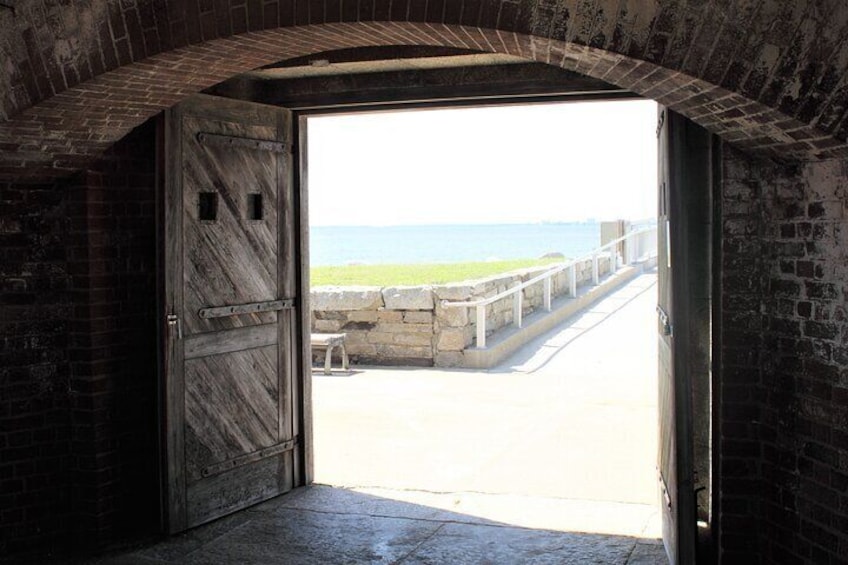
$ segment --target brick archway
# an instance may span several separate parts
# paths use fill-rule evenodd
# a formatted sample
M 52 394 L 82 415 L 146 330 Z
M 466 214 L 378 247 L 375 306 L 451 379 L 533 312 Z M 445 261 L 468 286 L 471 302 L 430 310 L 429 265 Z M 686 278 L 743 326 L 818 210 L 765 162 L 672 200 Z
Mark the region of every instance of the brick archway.
M 12 180 L 56 178 L 86 167 L 109 147 L 146 120 L 188 96 L 242 72 L 277 61 L 337 49 L 371 46 L 415 45 L 455 47 L 513 55 L 574 71 L 602 80 L 665 104 L 743 149 L 784 159 L 803 160 L 848 156 L 848 146 L 826 132 L 743 95 L 661 65 L 611 51 L 545 37 L 484 28 L 428 23 L 359 22 L 314 25 L 250 32 L 169 51 L 112 70 L 56 94 L 19 113 L 0 126 L 0 178 Z

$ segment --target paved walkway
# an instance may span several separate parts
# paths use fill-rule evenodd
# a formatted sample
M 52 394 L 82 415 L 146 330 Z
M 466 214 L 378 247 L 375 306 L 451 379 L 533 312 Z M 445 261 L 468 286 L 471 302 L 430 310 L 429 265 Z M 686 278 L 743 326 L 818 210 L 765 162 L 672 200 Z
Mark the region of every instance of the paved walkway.
M 666 564 L 659 538 L 655 488 L 656 416 L 656 276 L 643 275 L 556 331 L 540 338 L 502 365 L 485 372 L 424 369 L 355 369 L 350 375 L 314 376 L 316 451 L 316 482 L 324 484 L 297 491 L 167 541 L 97 561 L 115 564 L 186 563 L 435 563 Z

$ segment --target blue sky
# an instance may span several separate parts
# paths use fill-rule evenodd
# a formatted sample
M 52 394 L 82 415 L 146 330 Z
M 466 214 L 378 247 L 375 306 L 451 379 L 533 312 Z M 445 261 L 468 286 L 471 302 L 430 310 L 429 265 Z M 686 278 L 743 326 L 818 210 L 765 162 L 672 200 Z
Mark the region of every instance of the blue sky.
M 624 101 L 402 111 L 311 117 L 308 123 L 308 169 L 310 220 L 313 225 L 387 225 L 491 223 L 524 223 L 594 219 L 642 219 L 656 215 L 656 104 L 651 101 Z

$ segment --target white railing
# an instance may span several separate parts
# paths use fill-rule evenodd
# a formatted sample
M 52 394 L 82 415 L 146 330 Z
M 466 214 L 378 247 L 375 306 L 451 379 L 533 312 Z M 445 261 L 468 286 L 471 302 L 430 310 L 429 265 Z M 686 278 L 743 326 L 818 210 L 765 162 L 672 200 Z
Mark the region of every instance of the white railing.
M 628 264 L 637 263 L 655 256 L 657 244 L 657 227 L 653 226 L 632 232 L 609 242 L 584 255 L 553 267 L 545 272 L 491 297 L 474 301 L 456 302 L 442 301 L 442 307 L 453 307 L 476 308 L 476 345 L 478 349 L 486 348 L 486 306 L 513 295 L 513 325 L 521 329 L 523 323 L 523 290 L 538 283 L 543 283 L 543 308 L 550 313 L 552 306 L 552 277 L 564 271 L 569 270 L 569 296 L 573 298 L 577 296 L 577 265 L 587 260 L 592 260 L 592 284 L 597 286 L 600 281 L 599 258 L 605 256 L 610 257 L 610 275 L 617 271 L 619 258 L 618 247 L 621 242 L 625 242 L 624 249 L 626 256 L 621 258 Z

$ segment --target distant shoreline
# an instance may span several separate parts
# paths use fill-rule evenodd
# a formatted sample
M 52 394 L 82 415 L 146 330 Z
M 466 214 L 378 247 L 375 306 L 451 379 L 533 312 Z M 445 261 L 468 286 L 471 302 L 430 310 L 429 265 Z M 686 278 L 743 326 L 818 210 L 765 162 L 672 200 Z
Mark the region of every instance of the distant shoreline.
M 537 258 L 550 253 L 560 253 L 568 257 L 575 257 L 600 246 L 600 222 L 582 221 L 578 222 L 553 222 L 525 224 L 462 224 L 383 226 L 314 226 L 310 228 L 310 257 L 312 266 L 339 266 L 355 264 L 398 264 L 449 263 Z

